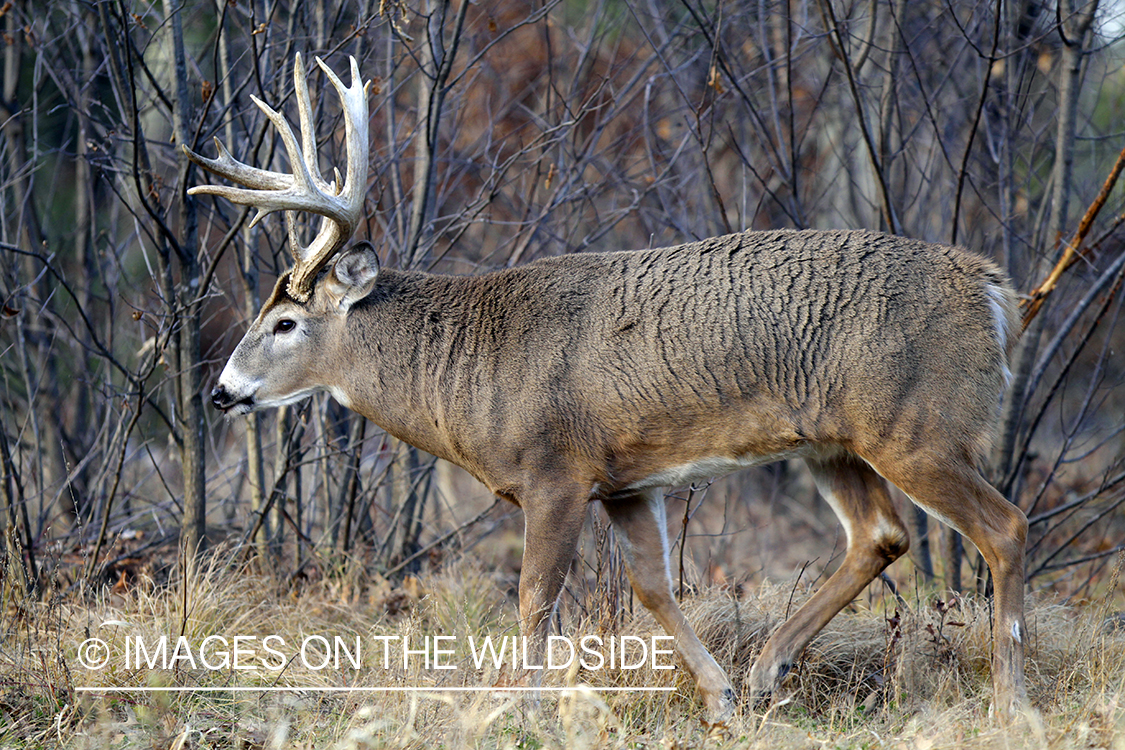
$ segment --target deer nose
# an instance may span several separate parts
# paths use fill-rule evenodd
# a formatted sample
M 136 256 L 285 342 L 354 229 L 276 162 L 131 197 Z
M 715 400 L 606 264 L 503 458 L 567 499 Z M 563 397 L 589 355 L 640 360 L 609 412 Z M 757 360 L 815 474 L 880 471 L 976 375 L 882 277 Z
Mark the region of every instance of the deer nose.
M 211 392 L 211 401 L 214 406 L 219 409 L 225 411 L 233 405 L 234 399 L 226 390 L 222 385 L 216 385 Z

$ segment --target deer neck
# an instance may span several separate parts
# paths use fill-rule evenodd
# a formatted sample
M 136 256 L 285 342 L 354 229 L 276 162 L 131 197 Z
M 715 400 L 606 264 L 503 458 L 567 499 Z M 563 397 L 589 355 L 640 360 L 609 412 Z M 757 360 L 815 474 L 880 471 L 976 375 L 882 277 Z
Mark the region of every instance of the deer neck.
M 337 399 L 399 439 L 440 457 L 456 460 L 447 426 L 448 396 L 441 389 L 449 370 L 459 364 L 452 351 L 458 325 L 467 304 L 465 290 L 475 286 L 473 277 L 452 277 L 384 269 L 370 295 L 352 308 L 346 320 L 339 358 L 330 358 L 347 364 L 328 373 L 329 390 Z

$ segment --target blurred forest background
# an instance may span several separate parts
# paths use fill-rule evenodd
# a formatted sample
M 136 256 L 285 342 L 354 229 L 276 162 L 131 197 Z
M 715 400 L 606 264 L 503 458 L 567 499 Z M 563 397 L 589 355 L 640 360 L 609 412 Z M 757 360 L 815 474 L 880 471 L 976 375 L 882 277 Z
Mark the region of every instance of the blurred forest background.
M 179 145 L 213 156 L 216 136 L 243 162 L 288 172 L 283 149 L 251 93 L 295 119 L 292 68 L 295 52 L 320 56 L 343 75 L 351 54 L 372 86 L 366 235 L 387 264 L 467 275 L 561 253 L 661 246 L 750 228 L 866 228 L 969 247 L 999 261 L 1025 295 L 1057 276 L 1028 301 L 1041 306 L 1024 335 L 988 476 L 1032 518 L 1027 576 L 1033 589 L 1080 599 L 1098 594 L 1125 539 L 1125 325 L 1120 319 L 1125 261 L 1125 192 L 1112 186 L 1125 138 L 1124 7 L 1109 0 L 498 0 L 473 4 L 440 0 L 220 0 L 216 3 L 14 0 L 0 7 L 0 508 L 6 596 L 26 596 L 96 582 L 122 587 L 166 577 L 180 550 L 220 549 L 254 557 L 298 581 L 356 569 L 393 578 L 474 552 L 509 586 L 518 574 L 522 522 L 464 474 L 396 441 L 324 396 L 275 412 L 227 421 L 205 403 L 218 371 L 290 260 L 280 216 L 250 228 L 251 211 L 184 191 L 211 178 L 185 160 Z M 844 537 L 799 465 L 780 464 L 669 495 L 682 587 L 822 572 L 843 554 Z M 916 526 L 910 558 L 896 564 L 891 577 L 961 590 L 988 586 L 975 549 L 909 510 Z M 615 607 L 624 581 L 609 530 L 594 508 L 576 586 L 607 580 Z M 344 163 L 339 102 L 314 65 L 310 73 L 323 169 Z

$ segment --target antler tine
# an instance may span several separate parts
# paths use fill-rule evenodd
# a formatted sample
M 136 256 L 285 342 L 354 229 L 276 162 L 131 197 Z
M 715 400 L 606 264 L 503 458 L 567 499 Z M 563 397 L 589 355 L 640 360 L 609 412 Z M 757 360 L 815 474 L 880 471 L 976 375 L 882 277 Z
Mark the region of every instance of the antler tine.
M 214 159 L 205 157 L 193 151 L 185 145 L 181 148 L 193 162 L 206 170 L 253 188 L 273 190 L 284 189 L 291 186 L 293 179 L 291 175 L 253 167 L 236 160 L 217 137 L 213 141 L 219 156 Z M 235 188 L 213 185 L 192 186 L 187 192 L 192 195 L 201 194 L 224 195 Z
M 311 107 L 307 77 L 302 55 L 298 52 L 295 57 L 294 72 L 294 90 L 296 95 L 301 139 L 301 149 L 308 172 L 321 188 L 328 188 L 321 177 L 317 156 L 315 129 L 311 121 Z
M 366 154 L 368 150 L 368 132 L 366 127 L 358 128 L 362 122 L 353 117 L 345 117 L 345 136 L 349 154 L 344 186 L 359 190 L 362 194 L 366 185 L 359 185 L 360 181 L 365 180 L 368 165 L 366 159 L 360 160 L 352 158 L 353 151 L 352 146 L 353 142 Z M 366 115 L 366 99 L 370 86 L 370 80 L 357 87 L 356 82 L 361 80 L 357 62 L 354 57 L 349 57 L 353 84 L 349 89 L 345 87 L 340 79 L 324 62 L 321 58 L 317 57 L 316 62 L 325 74 L 345 104 L 345 110 L 350 113 L 357 107 L 362 107 Z
M 291 249 L 295 263 L 289 277 L 288 293 L 300 301 L 308 300 L 317 273 L 351 236 L 360 221 L 365 197 L 368 153 L 367 102 L 368 85 L 361 80 L 357 61 L 351 57 L 352 84 L 348 87 L 317 57 L 317 63 L 325 72 L 340 97 L 344 111 L 347 164 L 345 183 L 341 186 L 339 176 L 332 185 L 322 178 L 317 162 L 315 130 L 312 121 L 307 79 L 302 58 L 297 54 L 294 67 L 294 79 L 301 137 L 300 145 L 287 119 L 280 113 L 256 97 L 250 97 L 270 120 L 281 138 L 289 159 L 292 175 L 256 168 L 235 160 L 216 138 L 219 157 L 210 160 L 184 147 L 185 153 L 200 167 L 246 187 L 207 185 L 192 187 L 188 194 L 209 194 L 223 197 L 235 203 L 256 207 L 259 211 L 251 223 L 255 224 L 268 214 L 280 210 L 285 210 Z M 317 234 L 308 245 L 300 245 L 295 214 L 299 211 L 314 213 L 325 217 Z

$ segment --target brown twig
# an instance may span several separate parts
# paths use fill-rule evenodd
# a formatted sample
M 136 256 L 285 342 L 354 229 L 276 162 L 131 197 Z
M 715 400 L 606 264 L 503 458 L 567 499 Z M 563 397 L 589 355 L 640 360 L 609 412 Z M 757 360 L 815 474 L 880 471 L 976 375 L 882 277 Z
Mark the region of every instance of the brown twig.
M 1108 198 L 1125 166 L 1125 148 L 1123 148 L 1100 191 L 1085 213 L 1074 236 L 1068 244 L 1055 266 L 1047 276 L 1029 295 L 1028 299 L 1021 303 L 1025 308 L 1021 327 L 1025 330 L 1040 310 L 1045 299 L 1054 290 L 1063 274 L 1081 258 L 1087 257 L 1088 249 L 1080 249 L 1094 222 Z
M 454 536 L 479 522 L 502 501 L 497 497 L 492 504 L 486 509 L 458 527 L 448 532 L 427 545 L 419 549 L 411 555 L 384 573 L 385 577 L 390 577 L 427 553 L 443 544 Z

